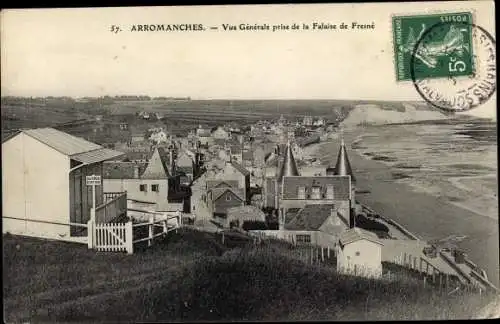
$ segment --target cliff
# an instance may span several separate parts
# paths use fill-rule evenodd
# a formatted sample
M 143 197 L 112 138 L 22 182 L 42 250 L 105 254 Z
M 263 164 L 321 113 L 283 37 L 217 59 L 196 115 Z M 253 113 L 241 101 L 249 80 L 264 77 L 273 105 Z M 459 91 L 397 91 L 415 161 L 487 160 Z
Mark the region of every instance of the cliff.
M 394 110 L 378 104 L 363 104 L 357 105 L 350 112 L 343 122 L 346 126 L 369 125 L 396 123 L 412 122 L 426 120 L 430 120 L 447 119 L 447 116 L 435 110 L 427 110 L 417 109 L 414 105 L 403 103 L 402 105 L 402 109 Z

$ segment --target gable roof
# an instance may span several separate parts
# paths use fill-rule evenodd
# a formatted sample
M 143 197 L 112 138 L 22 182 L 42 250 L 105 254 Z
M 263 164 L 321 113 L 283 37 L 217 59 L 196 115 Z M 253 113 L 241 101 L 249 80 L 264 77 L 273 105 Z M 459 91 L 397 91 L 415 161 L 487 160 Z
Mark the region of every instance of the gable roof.
M 241 221 L 251 221 L 255 220 L 264 221 L 266 220 L 266 216 L 264 212 L 259 208 L 255 206 L 251 205 L 244 205 L 246 206 L 231 207 L 227 209 L 227 216 L 228 220 L 237 219 Z
M 290 142 L 288 142 L 286 146 L 286 151 L 285 151 L 283 164 L 282 164 L 277 177 L 280 181 L 284 176 L 300 176 L 297 166 L 291 147 Z
M 213 202 L 217 200 L 222 196 L 228 191 L 238 198 L 239 200 L 244 201 L 244 192 L 238 188 L 228 187 L 223 187 L 221 188 L 213 188 L 210 190 L 212 193 L 212 200 Z
M 168 153 L 163 148 L 157 147 L 154 151 L 144 172 L 141 177 L 145 179 L 159 179 L 166 178 L 170 177 L 169 168 L 168 170 L 169 164 L 169 158 Z
M 145 163 L 124 162 L 118 161 L 110 161 L 103 163 L 103 179 L 132 179 L 136 178 L 135 175 L 135 167 L 139 168 L 138 173 L 139 177 L 144 170 L 147 164 Z
M 283 179 L 283 199 L 298 199 L 298 191 L 299 187 L 305 187 L 306 191 L 306 198 L 312 187 L 320 187 L 321 192 L 325 193 L 328 185 L 333 185 L 334 193 L 334 200 L 349 200 L 351 197 L 351 187 L 350 176 L 285 176 Z
M 318 231 L 325 222 L 331 214 L 331 210 L 334 208 L 334 204 L 317 204 L 313 205 L 307 205 L 296 214 L 289 222 L 285 224 L 285 229 L 290 230 L 307 230 Z
M 109 149 L 95 143 L 90 142 L 86 140 L 52 128 L 39 128 L 35 129 L 29 129 L 21 130 L 7 137 L 4 141 L 8 141 L 11 138 L 20 133 L 23 133 L 33 138 L 76 161 L 88 164 L 104 161 L 123 155 L 124 153 Z
M 367 240 L 380 245 L 384 245 L 383 244 L 378 238 L 376 234 L 366 230 L 360 228 L 354 227 L 340 234 L 339 241 L 342 246 L 361 240 Z
M 32 129 L 22 130 L 22 132 L 29 136 L 38 140 L 39 141 L 68 156 L 80 153 L 96 150 L 103 147 L 99 145 L 61 131 L 51 128 L 39 128 L 37 129 Z

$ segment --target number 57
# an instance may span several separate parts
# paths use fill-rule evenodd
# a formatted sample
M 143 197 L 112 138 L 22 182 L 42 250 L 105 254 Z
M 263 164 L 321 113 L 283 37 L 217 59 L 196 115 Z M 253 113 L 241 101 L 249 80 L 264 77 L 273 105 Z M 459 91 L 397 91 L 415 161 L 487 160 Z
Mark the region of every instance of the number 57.
M 463 72 L 466 68 L 466 64 L 462 61 L 456 61 L 456 58 L 451 56 L 450 61 L 448 64 L 449 72 L 457 72 L 455 71 Z

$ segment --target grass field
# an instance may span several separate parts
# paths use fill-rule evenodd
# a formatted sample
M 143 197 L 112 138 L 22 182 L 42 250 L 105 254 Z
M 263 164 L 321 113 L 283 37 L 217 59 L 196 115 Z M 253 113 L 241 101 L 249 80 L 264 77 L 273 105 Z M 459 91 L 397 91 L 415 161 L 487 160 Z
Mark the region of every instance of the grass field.
M 116 253 L 98 253 L 87 250 L 86 246 L 3 235 L 4 261 L 4 317 L 6 322 L 37 321 L 123 321 L 127 322 L 148 321 L 243 320 L 375 320 L 472 318 L 479 308 L 489 301 L 489 296 L 447 296 L 411 281 L 388 282 L 336 274 L 331 266 L 309 265 L 286 256 L 284 244 L 275 244 L 261 248 L 253 247 L 242 241 L 231 248 L 221 245 L 214 235 L 186 229 L 172 235 L 150 248 L 131 255 Z

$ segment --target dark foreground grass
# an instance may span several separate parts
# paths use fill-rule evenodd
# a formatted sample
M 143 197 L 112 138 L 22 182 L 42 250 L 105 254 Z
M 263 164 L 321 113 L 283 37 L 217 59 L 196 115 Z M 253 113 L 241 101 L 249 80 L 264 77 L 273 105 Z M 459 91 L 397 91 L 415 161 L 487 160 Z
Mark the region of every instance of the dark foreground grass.
M 278 244 L 272 248 L 247 246 L 230 249 L 220 244 L 212 234 L 183 230 L 145 250 L 132 255 L 88 251 L 85 246 L 4 236 L 4 291 L 6 322 L 33 321 L 122 321 L 127 322 L 152 321 L 241 320 L 376 320 L 470 318 L 489 300 L 487 296 L 447 296 L 413 282 L 402 281 L 390 282 L 339 275 L 330 266 L 308 265 L 279 252 L 287 246 Z

